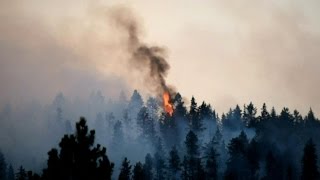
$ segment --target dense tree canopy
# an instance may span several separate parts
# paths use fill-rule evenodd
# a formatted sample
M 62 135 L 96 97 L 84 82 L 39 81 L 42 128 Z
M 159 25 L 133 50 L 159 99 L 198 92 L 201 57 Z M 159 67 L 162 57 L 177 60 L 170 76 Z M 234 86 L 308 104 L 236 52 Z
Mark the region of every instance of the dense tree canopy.
M 211 105 L 205 102 L 198 105 L 195 97 L 191 97 L 190 106 L 185 105 L 184 99 L 178 92 L 173 98 L 174 111 L 172 116 L 163 112 L 161 100 L 150 97 L 145 104 L 138 91 L 134 91 L 130 101 L 122 100 L 122 106 L 117 114 L 110 111 L 95 113 L 96 121 L 93 121 L 94 127 L 100 134 L 98 141 L 109 149 L 107 157 L 107 149 L 96 142 L 97 133 L 93 130 L 89 130 L 86 119 L 82 118 L 77 122 L 74 129 L 70 120 L 66 120 L 65 114 L 65 96 L 59 95 L 55 100 L 53 113 L 54 118 L 63 128 L 66 135 L 62 136 L 58 148 L 54 148 L 49 151 L 46 165 L 39 175 L 19 165 L 10 166 L 11 161 L 0 151 L 0 180 L 38 180 L 68 180 L 72 179 L 81 180 L 136 179 L 134 180 L 165 179 L 173 180 L 180 179 L 186 180 L 205 179 L 240 179 L 256 180 L 299 179 L 307 180 L 319 179 L 319 163 L 317 158 L 319 154 L 319 141 L 315 141 L 320 135 L 320 122 L 311 108 L 305 117 L 296 110 L 291 111 L 286 106 L 277 113 L 274 107 L 269 109 L 265 103 L 258 109 L 252 102 L 243 106 L 236 105 L 227 112 L 219 116 Z M 99 99 L 100 104 L 105 99 Z M 104 97 L 99 94 L 98 99 Z M 108 157 L 117 164 L 110 161 Z

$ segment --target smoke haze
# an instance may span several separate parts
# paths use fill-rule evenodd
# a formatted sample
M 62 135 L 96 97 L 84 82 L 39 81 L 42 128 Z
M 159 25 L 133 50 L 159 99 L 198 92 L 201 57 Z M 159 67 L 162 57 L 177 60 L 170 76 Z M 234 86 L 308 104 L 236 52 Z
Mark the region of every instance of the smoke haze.
M 107 124 L 106 119 L 120 120 L 128 101 L 128 93 L 137 88 L 144 97 L 161 95 L 165 91 L 175 92 L 171 84 L 185 97 L 195 96 L 200 106 L 202 99 L 212 104 L 214 109 L 221 114 L 237 104 L 241 107 L 251 101 L 260 109 L 263 102 L 267 103 L 269 109 L 274 105 L 278 111 L 284 106 L 289 106 L 291 113 L 296 107 L 304 116 L 311 106 L 316 113 L 320 113 L 318 72 L 320 65 L 320 45 L 319 2 L 311 0 L 306 3 L 298 0 L 290 1 L 257 1 L 253 0 L 237 1 L 212 0 L 201 3 L 194 1 L 149 1 L 145 0 L 129 1 L 114 1 L 82 0 L 60 1 L 35 0 L 23 1 L 0 1 L 0 110 L 0 121 L 2 129 L 0 133 L 0 147 L 9 159 L 16 165 L 21 164 L 39 171 L 45 162 L 46 152 L 57 143 L 66 131 L 64 121 L 73 124 L 81 116 L 85 116 L 88 120 L 89 127 L 97 129 L 97 141 L 105 145 L 112 144 L 112 129 L 115 122 Z M 143 159 L 145 154 L 153 148 L 136 148 L 128 155 L 133 162 Z M 136 137 L 138 130 L 129 126 L 124 128 L 127 133 L 129 143 L 124 145 L 128 148 L 135 145 L 131 136 Z M 63 125 L 55 124 L 58 107 L 62 109 Z M 118 163 L 124 154 L 114 149 L 112 156 Z M 238 130 L 224 133 L 227 140 L 239 134 Z M 136 107 L 132 115 L 134 120 L 139 109 Z M 109 127 L 108 132 L 102 135 L 105 130 L 100 127 Z M 249 137 L 253 136 L 253 131 L 247 130 Z M 204 137 L 206 141 L 212 133 Z M 26 138 L 34 141 L 26 143 Z M 108 113 L 114 112 L 114 117 Z M 216 124 L 210 130 L 216 129 Z
M 133 53 L 141 44 L 150 48 L 149 44 L 165 45 L 165 51 L 157 52 L 157 56 L 164 58 L 171 57 L 168 61 L 171 67 L 168 77 L 169 84 L 174 84 L 177 89 L 187 97 L 195 96 L 213 103 L 219 112 L 226 111 L 231 106 L 252 101 L 260 105 L 264 102 L 278 108 L 288 104 L 290 109 L 296 108 L 306 113 L 310 106 L 318 113 L 320 104 L 316 100 L 319 81 L 316 74 L 319 66 L 319 38 L 320 26 L 318 22 L 319 16 L 317 9 L 319 5 L 317 1 L 302 2 L 298 1 L 277 1 L 259 2 L 248 0 L 243 2 L 227 1 L 208 1 L 200 4 L 192 1 L 184 4 L 182 8 L 179 2 L 173 2 L 121 1 L 122 6 L 115 2 L 89 1 L 34 1 L 1 1 L 1 78 L 1 104 L 16 99 L 34 98 L 44 100 L 52 99 L 57 92 L 62 91 L 69 94 L 76 94 L 81 91 L 91 91 L 94 81 L 97 88 L 107 91 L 107 87 L 116 91 L 115 84 L 130 89 L 138 89 L 152 95 L 159 87 L 153 86 L 146 88 L 144 82 L 158 81 L 167 75 L 167 70 L 159 76 L 145 76 L 141 74 L 150 75 L 151 71 L 141 69 L 137 71 L 128 66 L 140 66 L 136 63 L 128 63 L 129 58 L 134 58 Z M 123 24 L 115 24 L 110 19 L 110 14 L 116 14 L 115 9 L 126 9 L 118 18 L 124 18 L 126 14 L 130 14 L 126 20 L 136 27 L 136 39 L 129 39 L 129 33 Z M 136 47 L 128 47 L 129 41 L 134 41 Z M 88 83 L 82 83 L 83 79 L 88 79 Z M 45 87 L 40 85 L 50 81 Z M 87 89 L 82 84 L 88 84 Z

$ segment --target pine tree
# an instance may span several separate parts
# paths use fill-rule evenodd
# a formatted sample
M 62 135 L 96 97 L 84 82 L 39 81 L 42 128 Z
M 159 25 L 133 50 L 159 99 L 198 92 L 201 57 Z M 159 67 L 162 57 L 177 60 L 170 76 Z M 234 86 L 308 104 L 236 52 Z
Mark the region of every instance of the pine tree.
M 128 111 L 130 116 L 132 117 L 136 117 L 139 111 L 142 107 L 144 103 L 141 96 L 137 90 L 134 90 L 134 91 L 129 102 L 128 107 Z
M 247 154 L 248 161 L 250 170 L 250 179 L 258 179 L 259 176 L 258 171 L 260 167 L 259 166 L 259 153 L 258 144 L 256 140 L 254 139 L 252 139 L 248 147 Z
M 153 172 L 152 174 L 153 165 L 153 160 L 150 154 L 148 153 L 145 158 L 145 162 L 143 166 L 144 176 L 146 180 L 154 178 L 153 177 Z
M 135 166 L 134 166 L 132 179 L 135 180 L 148 180 L 150 179 L 146 179 L 145 176 L 142 163 L 138 162 L 138 164 L 137 162 Z
M 255 116 L 257 112 L 257 110 L 255 106 L 254 106 L 252 102 L 250 102 L 249 105 L 245 106 L 244 105 L 244 110 L 243 117 L 244 121 L 248 127 L 256 127 L 257 123 L 258 123 L 257 118 Z
M 53 149 L 48 152 L 49 159 L 48 157 L 47 165 L 48 165 L 47 169 L 44 170 L 44 175 L 43 175 L 45 179 L 49 180 L 60 179 L 63 177 L 63 173 L 61 168 L 60 166 L 61 162 L 59 158 L 58 151 L 57 149 Z
M 206 163 L 205 167 L 206 173 L 206 179 L 211 180 L 217 180 L 218 178 L 218 166 L 217 157 L 219 156 L 214 147 L 214 141 L 212 141 L 207 145 L 205 153 Z
M 189 176 L 190 172 L 189 162 L 188 161 L 187 156 L 184 156 L 182 164 L 183 169 L 182 167 L 182 170 L 181 179 L 186 180 L 190 178 Z
M 154 142 L 156 137 L 156 134 L 154 122 L 151 118 L 146 107 L 142 107 L 139 112 L 137 118 L 137 123 L 140 128 L 141 133 L 140 136 L 144 142 L 145 141 Z
M 171 179 L 179 179 L 178 176 L 178 172 L 179 172 L 181 168 L 180 167 L 180 159 L 176 146 L 173 146 L 170 152 L 169 151 L 168 167 L 170 173 Z
M 301 179 L 304 180 L 314 180 L 319 179 L 319 173 L 317 163 L 317 158 L 315 145 L 312 140 L 311 138 L 306 144 L 304 148 L 304 152 L 302 160 L 302 174 Z
M 246 135 L 243 130 L 238 137 L 231 139 L 230 144 L 229 142 L 228 148 L 229 158 L 227 162 L 227 169 L 225 174 L 225 178 L 230 179 L 230 178 L 243 179 L 250 177 L 250 172 L 249 163 L 246 155 L 248 146 L 248 140 Z
M 7 165 L 5 159 L 5 158 L 2 152 L 0 150 L 0 180 L 5 180 L 7 176 L 7 171 L 6 173 L 7 169 Z
M 201 160 L 199 156 L 200 156 L 198 140 L 198 138 L 194 132 L 190 130 L 186 137 L 185 143 L 187 155 L 184 157 L 183 166 L 183 173 L 182 175 L 183 179 L 197 179 L 203 176 L 204 176 L 204 171 L 203 169 Z
M 202 121 L 199 116 L 199 110 L 197 106 L 197 104 L 194 97 L 192 97 L 191 102 L 189 113 L 189 120 L 191 128 L 194 132 L 199 132 L 203 130 L 203 126 Z
M 277 114 L 274 107 L 272 107 L 270 115 L 273 120 L 276 120 L 277 118 Z
M 302 123 L 303 119 L 300 113 L 296 110 L 295 109 L 293 113 L 295 124 L 298 124 Z
M 13 167 L 12 166 L 11 164 L 8 169 L 7 178 L 7 180 L 15 180 L 15 176 Z
M 278 163 L 275 157 L 272 152 L 273 151 L 269 151 L 267 154 L 265 164 L 265 170 L 266 174 L 263 180 L 270 180 L 279 179 L 281 176 L 280 169 L 278 165 Z
M 49 153 L 48 166 L 43 172 L 43 180 L 69 179 L 86 180 L 88 179 L 105 180 L 111 179 L 114 164 L 110 162 L 106 154 L 106 148 L 101 148 L 99 144 L 94 147 L 93 144 L 94 144 L 95 132 L 94 130 L 89 131 L 84 118 L 80 118 L 80 121 L 76 125 L 76 131 L 75 135 L 65 135 L 59 144 L 60 148 L 60 154 L 57 149 L 52 149 Z
M 306 117 L 306 122 L 314 122 L 316 119 L 313 112 L 311 108 L 310 109 Z
M 113 139 L 112 141 L 115 149 L 120 148 L 122 144 L 123 146 L 124 140 L 123 128 L 121 121 L 118 120 L 115 124 L 113 130 Z
M 165 169 L 166 169 L 165 158 L 165 154 L 163 148 L 162 142 L 160 138 L 158 138 L 156 146 L 156 152 L 155 152 L 153 160 L 154 160 L 155 174 L 155 179 L 160 180 L 164 179 L 166 174 Z
M 130 161 L 126 160 L 128 159 L 126 158 L 125 157 L 122 163 L 121 172 L 120 170 L 119 178 L 117 179 L 122 180 L 130 180 L 131 174 L 131 168 L 132 166 L 130 165 Z
M 187 154 L 188 156 L 194 158 L 199 156 L 199 151 L 198 138 L 196 134 L 192 131 L 190 130 L 186 137 L 185 144 L 187 152 Z
M 187 110 L 185 106 L 181 96 L 180 93 L 177 93 L 174 99 L 175 111 L 173 112 L 173 116 L 177 117 L 175 118 L 179 118 L 184 119 L 185 118 L 187 114 Z
M 16 176 L 16 180 L 27 180 L 27 175 L 25 170 L 21 165 L 20 168 L 19 168 L 17 173 Z
M 242 112 L 239 106 L 237 104 L 236 106 L 232 111 L 231 107 L 226 115 L 222 114 L 222 122 L 223 128 L 233 131 L 237 131 L 242 129 L 243 127 L 242 116 Z
M 263 122 L 268 121 L 270 119 L 270 115 L 267 109 L 267 107 L 265 103 L 263 103 L 263 105 L 261 109 L 260 121 Z
M 33 171 L 28 171 L 27 174 L 27 179 L 30 180 L 40 180 L 40 176 L 38 174 L 31 172 Z

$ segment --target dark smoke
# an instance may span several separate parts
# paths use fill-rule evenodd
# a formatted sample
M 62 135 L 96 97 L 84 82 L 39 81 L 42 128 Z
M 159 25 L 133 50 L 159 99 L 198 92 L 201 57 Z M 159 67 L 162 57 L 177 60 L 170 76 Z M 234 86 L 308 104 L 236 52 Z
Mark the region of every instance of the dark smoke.
M 158 96 L 162 96 L 163 92 L 168 92 L 172 95 L 175 93 L 174 88 L 168 85 L 166 81 L 166 77 L 170 68 L 170 66 L 166 59 L 167 55 L 166 49 L 163 47 L 155 46 L 151 46 L 141 41 L 140 25 L 129 9 L 125 8 L 116 8 L 112 14 L 112 18 L 115 22 L 118 27 L 125 31 L 128 37 L 128 50 L 131 57 L 130 58 L 129 65 L 139 71 L 146 73 L 143 78 L 144 84 L 154 92 L 156 92 Z

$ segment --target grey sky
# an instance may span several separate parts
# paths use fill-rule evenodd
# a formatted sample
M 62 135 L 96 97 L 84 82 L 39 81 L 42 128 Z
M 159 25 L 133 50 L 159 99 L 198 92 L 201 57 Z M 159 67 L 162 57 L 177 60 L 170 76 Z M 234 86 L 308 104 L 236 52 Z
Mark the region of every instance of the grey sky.
M 90 92 L 90 88 L 99 88 L 111 95 L 116 94 L 118 89 L 140 89 L 146 94 L 152 94 L 144 85 L 141 79 L 141 74 L 127 66 L 128 55 L 122 47 L 125 43 L 124 33 L 109 23 L 108 12 L 115 6 L 125 6 L 132 10 L 133 14 L 142 25 L 141 30 L 145 42 L 165 47 L 168 51 L 168 57 L 171 67 L 168 77 L 168 82 L 176 87 L 178 91 L 188 98 L 194 95 L 196 99 L 211 102 L 219 112 L 228 110 L 228 108 L 237 104 L 243 105 L 252 101 L 260 108 L 263 102 L 278 108 L 288 105 L 291 110 L 296 108 L 304 113 L 311 107 L 320 114 L 319 93 L 320 43 L 319 2 L 315 0 L 302 1 L 296 0 L 290 1 L 222 0 L 156 1 L 141 0 L 129 1 L 51 1 L 36 0 L 28 1 L 0 1 L 0 79 L 1 102 L 32 98 L 50 100 L 57 92 L 62 91 L 72 95 L 76 94 L 80 96 Z

